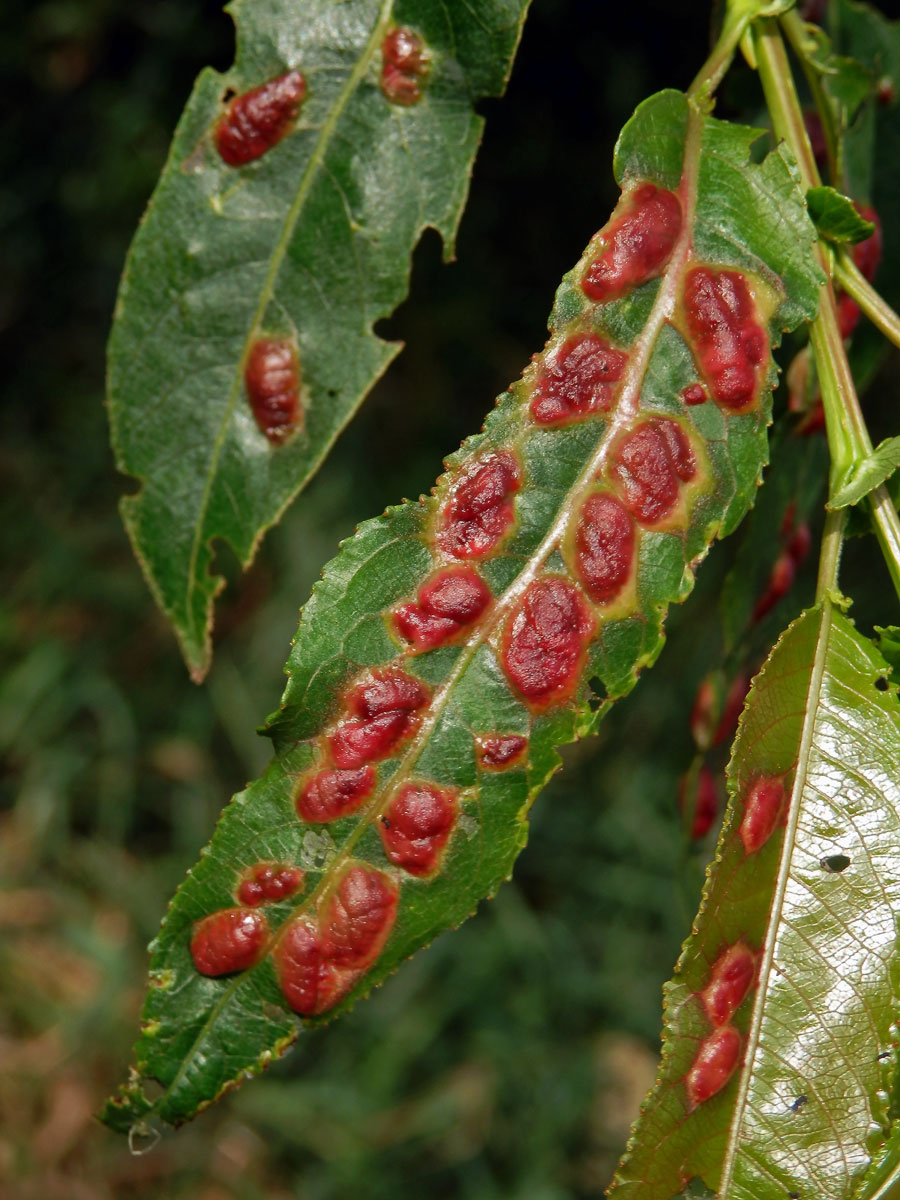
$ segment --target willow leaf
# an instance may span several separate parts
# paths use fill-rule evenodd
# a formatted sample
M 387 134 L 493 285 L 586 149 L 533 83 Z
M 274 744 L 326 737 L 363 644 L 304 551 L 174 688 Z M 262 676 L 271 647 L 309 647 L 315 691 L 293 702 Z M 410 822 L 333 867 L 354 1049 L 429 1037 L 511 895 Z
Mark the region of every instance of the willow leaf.
M 766 454 L 773 368 L 767 341 L 815 312 L 820 279 L 813 257 L 814 233 L 793 168 L 778 149 L 756 164 L 749 153 L 760 132 L 708 118 L 678 92 L 666 91 L 643 103 L 623 131 L 614 156 L 621 203 L 557 292 L 548 345 L 489 413 L 483 432 L 464 443 L 430 497 L 390 509 L 345 541 L 302 613 L 281 710 L 269 722 L 277 754 L 269 770 L 227 808 L 207 852 L 178 892 L 153 950 L 136 1080 L 106 1109 L 105 1120 L 124 1129 L 146 1114 L 180 1121 L 284 1048 L 304 1024 L 319 1024 L 350 1005 L 440 931 L 458 924 L 507 877 L 526 838 L 528 806 L 560 762 L 555 747 L 593 730 L 605 706 L 592 705 L 591 679 L 611 698 L 624 694 L 662 648 L 665 608 L 689 594 L 695 565 L 718 533 L 734 528 L 753 500 Z M 267 921 L 249 968 L 217 974 L 232 963 L 214 921 L 234 922 L 257 864 L 305 872 L 292 898 L 262 907 Z M 346 887 L 364 894 L 366 946 L 346 947 Z M 724 327 L 727 363 L 705 332 Z M 144 1091 L 143 1077 L 162 1085 L 154 1099 Z
M 141 491 L 122 502 L 125 524 L 156 600 L 173 624 L 189 667 L 197 679 L 208 669 L 213 599 L 225 581 L 211 572 L 213 539 L 221 538 L 246 566 L 260 538 L 315 471 L 364 396 L 400 348 L 374 335 L 373 323 L 390 314 L 407 293 L 411 252 L 426 225 L 440 231 L 450 257 L 483 122 L 473 109 L 478 99 L 503 92 L 528 0 L 480 0 L 457 6 L 426 0 L 234 0 L 238 54 L 229 72 L 202 71 L 177 129 L 167 164 L 131 249 L 119 296 L 109 350 L 109 409 L 118 468 L 141 481 Z M 412 41 L 386 42 L 396 28 L 408 30 Z M 256 96 L 248 111 L 246 95 L 267 84 L 275 90 Z M 391 58 L 410 65 L 406 71 L 391 66 Z
M 669 1200 L 687 1178 L 698 1178 L 728 1200 L 781 1200 L 790 1195 L 849 1200 L 858 1195 L 873 1156 L 889 1130 L 886 1091 L 895 1068 L 892 1029 L 898 1015 L 897 911 L 900 906 L 900 709 L 885 660 L 828 599 L 799 618 L 780 639 L 750 691 L 729 768 L 731 802 L 697 921 L 666 991 L 663 1057 L 659 1080 L 640 1117 L 611 1194 L 618 1199 Z
M 900 464 L 900 438 L 892 437 L 882 442 L 864 459 L 854 464 L 847 479 L 828 501 L 828 508 L 837 509 L 859 503 L 867 494 L 891 477 Z

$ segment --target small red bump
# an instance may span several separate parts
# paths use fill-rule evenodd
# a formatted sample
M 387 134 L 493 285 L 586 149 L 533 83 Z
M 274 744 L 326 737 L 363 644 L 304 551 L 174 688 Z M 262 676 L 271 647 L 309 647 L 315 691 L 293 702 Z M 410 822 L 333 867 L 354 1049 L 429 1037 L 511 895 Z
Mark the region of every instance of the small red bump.
M 520 735 L 491 735 L 478 738 L 478 748 L 481 766 L 489 768 L 503 768 L 514 762 L 522 756 L 528 745 L 528 739 Z
M 609 494 L 592 495 L 583 506 L 575 536 L 576 563 L 579 576 L 589 596 L 597 603 L 608 603 L 618 596 L 630 578 L 634 567 L 635 534 L 632 519 L 624 504 Z
M 268 933 L 268 927 L 265 917 L 255 910 L 243 907 L 236 907 L 218 911 L 199 921 L 195 926 L 190 945 L 190 951 L 196 968 L 202 975 L 217 976 L 243 970 L 255 964 L 261 956 Z
M 716 821 L 719 813 L 719 796 L 715 778 L 709 767 L 704 764 L 698 772 L 692 797 L 688 795 L 687 785 L 689 776 L 685 775 L 682 779 L 679 788 L 679 800 L 682 811 L 690 804 L 691 824 L 691 836 L 695 841 L 705 837 Z
M 436 785 L 410 782 L 402 786 L 383 816 L 380 832 L 387 856 L 393 864 L 417 876 L 431 875 L 436 869 L 457 817 L 456 797 L 452 791 Z
M 594 334 L 582 334 L 568 339 L 546 359 L 538 375 L 531 404 L 531 412 L 536 422 L 546 425 L 555 424 L 610 409 L 616 383 L 621 380 L 628 355 L 614 348 L 605 340 Z
M 643 184 L 624 197 L 625 210 L 622 215 L 613 219 L 601 234 L 603 248 L 599 256 L 591 262 L 582 280 L 582 289 L 589 298 L 599 302 L 613 300 L 661 273 L 672 253 L 682 228 L 682 211 L 679 199 L 673 192 L 661 189 L 652 184 Z
M 681 397 L 684 403 L 689 406 L 696 406 L 705 403 L 708 399 L 706 390 L 701 384 L 697 383 L 684 388 L 681 393 Z
M 284 995 L 293 1010 L 303 1015 L 311 1015 L 325 1011 L 333 1005 L 338 998 L 336 981 L 332 972 L 324 961 L 319 938 L 315 929 L 308 921 L 300 918 L 289 924 L 279 942 L 274 956 L 278 981 Z
M 289 339 L 260 338 L 255 341 L 251 348 L 245 372 L 245 384 L 250 405 L 259 429 L 272 442 L 277 444 L 286 440 L 301 421 L 299 366 L 295 344 Z
M 626 507 L 643 524 L 653 524 L 669 516 L 678 504 L 680 482 L 688 482 L 697 475 L 696 461 L 687 434 L 675 420 L 657 418 L 639 425 L 627 435 L 616 452 L 613 473 L 620 486 Z
M 762 776 L 753 783 L 748 792 L 744 804 L 744 814 L 739 830 L 746 854 L 755 853 L 767 842 L 780 821 L 784 805 L 785 791 L 783 780 L 776 776 Z
M 398 27 L 389 32 L 382 44 L 382 57 L 381 88 L 387 99 L 394 103 L 407 106 L 417 103 L 422 97 L 420 82 L 428 73 L 429 67 L 423 39 L 416 33 L 408 28 Z
M 419 590 L 418 603 L 402 605 L 394 615 L 394 622 L 399 632 L 418 649 L 430 649 L 447 641 L 480 617 L 490 600 L 490 592 L 486 585 L 471 567 L 459 566 L 438 572 Z
M 695 267 L 686 275 L 684 297 L 688 328 L 702 368 L 709 382 L 713 398 L 730 410 L 737 411 L 745 409 L 757 398 L 759 381 L 757 368 L 768 358 L 768 339 L 757 318 L 753 299 L 744 277 L 734 270 L 717 272 L 705 267 Z
M 892 77 L 884 76 L 879 79 L 876 90 L 876 98 L 880 107 L 887 107 L 893 104 L 896 99 L 897 93 Z
M 245 905 L 255 906 L 266 901 L 276 901 L 292 894 L 300 887 L 304 879 L 304 873 L 297 868 L 264 863 L 260 863 L 253 867 L 239 885 L 236 897 Z
M 295 120 L 306 94 L 306 84 L 303 75 L 296 71 L 292 71 L 233 98 L 216 125 L 215 140 L 219 154 L 228 165 L 238 167 L 258 159 L 287 134 Z
M 312 822 L 330 821 L 354 812 L 372 792 L 375 782 L 375 771 L 370 765 L 353 770 L 323 770 L 316 773 L 304 786 L 297 798 L 297 810 L 302 819 Z
M 239 886 L 237 892 L 237 898 L 241 904 L 252 907 L 259 906 L 266 898 L 265 891 L 262 885 L 252 878 L 243 880 Z
M 416 724 L 416 712 L 428 703 L 429 695 L 424 683 L 397 669 L 383 669 L 372 673 L 370 677 L 354 687 L 349 694 L 347 708 L 360 719 L 343 721 L 328 738 L 334 760 L 339 768 L 359 768 L 369 762 L 386 756 L 401 741 L 412 733 Z
M 719 1092 L 728 1082 L 739 1065 L 741 1049 L 741 1036 L 734 1027 L 726 1025 L 710 1034 L 702 1043 L 695 1059 L 685 1078 L 685 1082 L 689 1104 L 693 1108 Z
M 715 1027 L 726 1025 L 740 1006 L 755 982 L 757 967 L 757 955 L 742 943 L 738 942 L 724 951 L 713 965 L 709 983 L 700 995 L 708 1018 Z
M 330 897 L 320 918 L 320 942 L 323 957 L 343 969 L 361 970 L 374 962 L 387 939 L 395 920 L 398 896 L 396 887 L 384 873 L 355 864 L 349 868 Z
M 470 464 L 455 483 L 441 515 L 437 537 L 441 550 L 455 558 L 470 558 L 483 556 L 493 550 L 511 527 L 515 517 L 512 497 L 521 485 L 519 468 L 513 455 L 506 451 L 488 454 Z
M 523 696 L 534 701 L 558 700 L 574 688 L 587 646 L 594 629 L 594 622 L 578 589 L 572 584 L 556 575 L 533 581 L 528 586 L 509 622 L 503 639 L 502 662 L 507 675 Z

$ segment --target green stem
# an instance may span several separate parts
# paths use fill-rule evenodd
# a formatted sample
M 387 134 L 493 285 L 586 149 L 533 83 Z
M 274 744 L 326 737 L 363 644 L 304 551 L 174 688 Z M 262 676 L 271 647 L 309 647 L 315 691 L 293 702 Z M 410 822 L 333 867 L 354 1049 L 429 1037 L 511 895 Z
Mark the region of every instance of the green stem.
M 827 280 L 821 289 L 818 313 L 810 326 L 810 339 L 821 389 L 828 441 L 832 461 L 829 494 L 833 494 L 854 464 L 872 452 L 872 445 L 861 409 L 840 332 L 831 277 L 831 259 L 820 244 L 816 251 Z M 804 190 L 818 185 L 819 177 L 803 119 L 785 47 L 775 21 L 767 19 L 751 26 L 754 51 L 761 83 L 776 135 L 785 141 L 796 157 Z M 884 487 L 873 492 L 870 503 L 877 536 L 896 590 L 900 597 L 900 519 Z
M 822 538 L 815 599 L 819 603 L 837 589 L 838 572 L 847 515 L 847 508 L 828 511 Z
M 865 314 L 888 339 L 900 348 L 900 317 L 891 306 L 887 304 L 861 273 L 848 252 L 842 249 L 837 258 L 835 269 L 835 278 L 842 288 L 858 305 Z
M 702 108 L 711 108 L 713 95 L 719 83 L 726 73 L 731 63 L 747 24 L 746 18 L 736 18 L 730 6 L 721 32 L 711 52 L 688 89 L 687 96 Z
M 830 178 L 835 185 L 840 187 L 843 173 L 841 160 L 842 156 L 838 135 L 834 127 L 833 108 L 823 85 L 821 75 L 812 63 L 806 50 L 807 37 L 803 19 L 793 10 L 781 16 L 780 21 L 786 37 L 801 65 L 820 118 L 825 138 Z

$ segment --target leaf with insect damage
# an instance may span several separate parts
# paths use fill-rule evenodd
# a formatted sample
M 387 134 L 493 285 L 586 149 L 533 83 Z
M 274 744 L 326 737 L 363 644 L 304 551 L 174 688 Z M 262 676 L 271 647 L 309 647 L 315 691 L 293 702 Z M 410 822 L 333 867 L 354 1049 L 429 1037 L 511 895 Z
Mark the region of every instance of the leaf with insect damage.
M 125 524 L 156 600 L 172 622 L 193 677 L 202 678 L 208 668 L 213 600 L 225 581 L 211 572 L 214 538 L 228 543 L 246 566 L 263 534 L 313 474 L 365 395 L 400 348 L 377 337 L 372 326 L 395 309 L 408 290 L 411 252 L 426 226 L 440 231 L 450 257 L 483 122 L 473 109 L 478 99 L 503 92 L 528 0 L 478 0 L 461 6 L 387 0 L 235 0 L 238 54 L 229 72 L 202 71 L 176 131 L 167 164 L 131 248 L 118 299 L 109 350 L 109 413 L 118 468 L 141 482 L 141 490 L 121 503 Z
M 679 92 L 666 91 L 643 103 L 623 131 L 614 156 L 621 201 L 557 293 L 549 342 L 489 414 L 483 432 L 463 443 L 429 497 L 403 504 L 362 525 L 327 568 L 302 613 L 281 709 L 268 723 L 276 755 L 264 777 L 231 802 L 204 856 L 181 887 L 155 943 L 135 1080 L 107 1108 L 104 1119 L 121 1129 L 150 1116 L 177 1123 L 274 1057 L 307 1025 L 319 1025 L 350 1006 L 417 949 L 462 920 L 507 877 L 526 839 L 528 806 L 560 762 L 556 747 L 592 731 L 601 717 L 589 680 L 610 699 L 625 694 L 662 649 L 665 609 L 690 593 L 695 566 L 716 536 L 735 527 L 753 501 L 765 457 L 774 368 L 770 345 L 815 311 L 820 278 L 813 254 L 815 236 L 792 165 L 779 148 L 756 164 L 749 153 L 760 132 L 712 119 Z M 279 890 L 284 871 L 294 880 L 289 893 Z
M 687 1178 L 697 1178 L 728 1200 L 782 1200 L 788 1195 L 849 1200 L 857 1195 L 892 1123 L 885 1094 L 896 1069 L 892 1030 L 898 1014 L 897 918 L 900 901 L 900 711 L 888 664 L 829 599 L 801 616 L 781 638 L 752 686 L 728 768 L 731 800 L 699 914 L 666 992 L 663 1056 L 659 1079 L 643 1109 L 610 1194 L 618 1200 L 652 1200 L 675 1193 Z

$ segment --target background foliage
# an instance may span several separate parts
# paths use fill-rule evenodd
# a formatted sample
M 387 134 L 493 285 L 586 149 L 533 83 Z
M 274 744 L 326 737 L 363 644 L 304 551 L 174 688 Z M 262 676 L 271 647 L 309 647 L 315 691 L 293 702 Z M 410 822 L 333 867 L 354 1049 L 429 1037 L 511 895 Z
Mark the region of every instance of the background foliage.
M 123 253 L 164 157 L 170 133 L 198 67 L 231 62 L 231 25 L 214 0 L 44 0 L 0 28 L 0 54 L 16 98 L 0 138 L 0 346 L 6 382 L 0 442 L 3 472 L 0 741 L 4 757 L 0 821 L 0 1189 L 18 1197 L 332 1198 L 347 1195 L 550 1199 L 598 1195 L 609 1179 L 633 1108 L 651 1081 L 659 1030 L 659 996 L 695 907 L 707 844 L 695 854 L 683 838 L 674 790 L 693 753 L 686 712 L 715 650 L 708 613 L 737 542 L 715 553 L 687 610 L 672 615 L 670 644 L 652 676 L 606 720 L 598 738 L 567 752 L 567 768 L 535 806 L 532 836 L 511 884 L 471 922 L 418 957 L 350 1017 L 299 1045 L 264 1084 L 235 1095 L 145 1158 L 135 1158 L 91 1117 L 128 1057 L 144 979 L 144 948 L 170 895 L 228 797 L 265 764 L 269 749 L 251 730 L 276 705 L 297 607 L 324 562 L 358 519 L 431 485 L 443 455 L 478 424 L 491 399 L 541 345 L 554 286 L 616 200 L 610 164 L 613 138 L 636 103 L 658 86 L 686 87 L 706 48 L 706 5 L 627 7 L 535 0 L 506 101 L 484 105 L 488 127 L 453 267 L 442 267 L 438 239 L 428 234 L 416 257 L 412 297 L 385 329 L 410 343 L 312 486 L 266 543 L 243 581 L 224 555 L 219 563 L 235 580 L 219 615 L 217 656 L 206 688 L 189 686 L 174 641 L 146 591 L 115 510 L 123 484 L 113 472 L 102 405 L 104 344 Z M 886 574 L 867 564 L 872 546 L 857 540 L 847 551 L 847 579 L 870 578 L 853 611 L 863 631 L 885 618 Z M 896 408 L 896 384 L 882 374 L 871 426 L 878 439 Z M 805 576 L 773 615 L 773 633 L 813 597 Z

